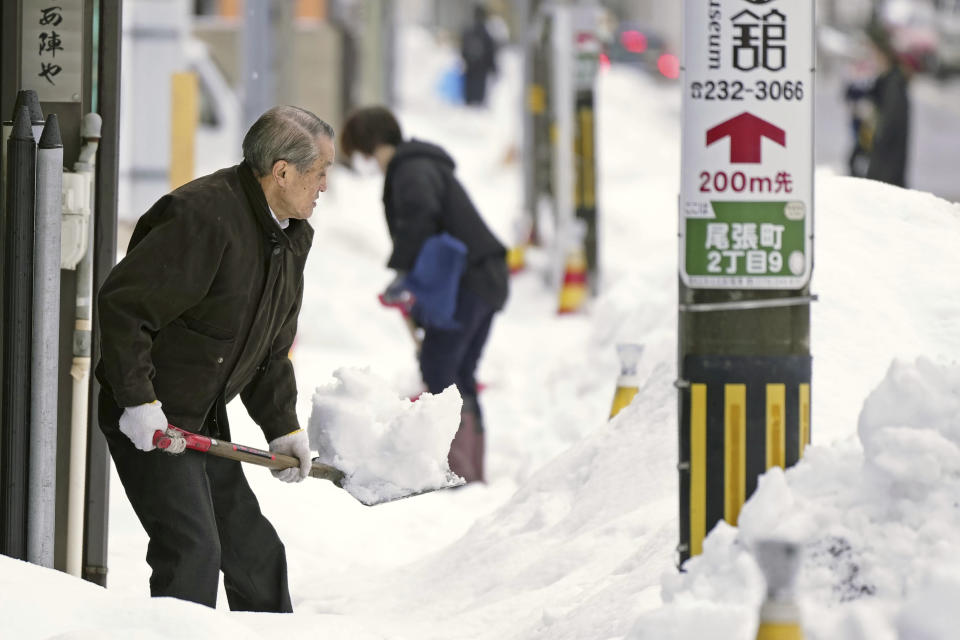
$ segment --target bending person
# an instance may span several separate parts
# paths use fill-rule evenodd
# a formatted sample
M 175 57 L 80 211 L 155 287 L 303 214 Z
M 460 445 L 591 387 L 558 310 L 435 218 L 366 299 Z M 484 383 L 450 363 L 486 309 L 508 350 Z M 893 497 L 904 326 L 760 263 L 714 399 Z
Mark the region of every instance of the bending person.
M 408 272 L 414 269 L 421 251 L 429 239 L 443 235 L 465 248 L 465 266 L 456 288 L 452 323 L 439 325 L 419 317 L 425 331 L 419 357 L 421 374 L 428 391 L 435 394 L 455 383 L 463 399 L 460 426 L 451 446 L 449 460 L 451 469 L 469 482 L 484 481 L 484 422 L 477 396 L 476 369 L 489 335 L 494 314 L 504 307 L 508 292 L 508 273 L 505 248 L 488 228 L 454 172 L 455 162 L 440 146 L 414 139 L 404 141 L 398 121 L 387 108 L 367 107 L 355 111 L 344 124 L 341 140 L 342 151 L 350 158 L 357 154 L 376 161 L 384 175 L 383 199 L 387 226 L 393 243 L 393 250 L 387 266 L 397 271 L 397 277 L 386 292 L 391 296 L 404 287 Z

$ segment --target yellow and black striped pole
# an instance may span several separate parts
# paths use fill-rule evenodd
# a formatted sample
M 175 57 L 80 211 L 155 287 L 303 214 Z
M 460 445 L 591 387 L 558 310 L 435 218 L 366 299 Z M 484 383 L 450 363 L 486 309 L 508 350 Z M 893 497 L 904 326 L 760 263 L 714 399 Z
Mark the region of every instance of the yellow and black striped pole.
M 758 477 L 773 466 L 785 468 L 797 463 L 809 443 L 810 385 L 810 356 L 754 357 L 732 356 L 687 356 L 682 363 L 686 382 L 681 383 L 680 484 L 681 563 L 691 556 L 701 554 L 704 537 L 721 519 L 736 527 L 742 507 L 757 486 Z

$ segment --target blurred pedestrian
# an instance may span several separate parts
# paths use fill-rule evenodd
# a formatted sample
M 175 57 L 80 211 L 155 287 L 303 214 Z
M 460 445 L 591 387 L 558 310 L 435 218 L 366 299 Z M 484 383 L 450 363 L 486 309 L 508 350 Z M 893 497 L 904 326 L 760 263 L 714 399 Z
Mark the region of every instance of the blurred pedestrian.
M 480 106 L 485 105 L 488 77 L 497 73 L 496 52 L 496 44 L 487 27 L 487 11 L 483 5 L 478 4 L 474 6 L 472 23 L 461 32 L 461 54 L 464 66 L 464 78 L 463 82 L 464 102 L 468 105 Z
M 871 93 L 875 108 L 875 122 L 869 161 L 866 174 L 867 178 L 905 187 L 909 134 L 909 119 L 910 103 L 908 93 L 909 70 L 904 68 L 886 30 L 877 22 L 868 27 L 867 33 L 877 60 L 878 74 Z
M 442 284 L 432 297 L 452 296 L 452 324 L 432 320 L 439 315 L 415 308 L 413 315 L 424 325 L 425 332 L 418 356 L 423 381 L 430 393 L 436 394 L 455 383 L 463 399 L 461 422 L 448 456 L 451 469 L 469 482 L 484 481 L 484 422 L 477 394 L 476 369 L 489 335 L 494 314 L 504 306 L 508 292 L 508 275 L 505 246 L 492 234 L 454 173 L 455 161 L 440 147 L 425 141 L 403 138 L 399 123 L 388 108 L 367 106 L 352 113 L 342 128 L 341 147 L 346 157 L 362 156 L 365 161 L 375 160 L 384 175 L 383 199 L 386 221 L 394 247 L 387 266 L 398 273 L 383 295 L 388 300 L 399 300 L 412 281 L 434 280 Z M 457 249 L 450 245 L 459 245 L 464 256 L 463 273 L 451 292 L 445 285 L 444 273 L 456 259 Z M 438 273 L 420 273 L 433 267 Z M 430 259 L 423 259 L 426 251 L 431 251 Z
M 137 222 L 125 257 L 111 270 L 97 297 L 102 354 L 96 373 L 101 384 L 98 417 L 123 487 L 149 539 L 146 559 L 152 570 L 150 586 L 152 596 L 169 596 L 216 607 L 220 571 L 231 610 L 292 612 L 284 547 L 244 477 L 240 462 L 189 451 L 167 424 L 229 440 L 226 404 L 237 395 L 265 435 L 271 451 L 296 457 L 300 466 L 273 472 L 283 482 L 301 481 L 313 463 L 306 432 L 300 429 L 296 411 L 297 386 L 288 353 L 294 339 L 303 293 L 303 270 L 314 233 L 308 222 L 320 193 L 326 190 L 326 173 L 334 158 L 334 131 L 308 110 L 285 106 L 268 110 L 249 128 L 242 145 L 244 159 L 240 164 L 197 179 L 160 198 Z M 155 449 L 154 438 L 158 431 L 174 438 L 173 456 Z
M 849 175 L 862 178 L 866 177 L 872 143 L 875 124 L 875 111 L 872 92 L 875 78 L 872 74 L 872 67 L 869 75 L 862 71 L 862 67 L 867 65 L 862 61 L 853 69 L 853 74 L 846 84 L 844 92 L 844 101 L 849 111 L 852 140 L 851 150 L 848 156 L 848 171 Z

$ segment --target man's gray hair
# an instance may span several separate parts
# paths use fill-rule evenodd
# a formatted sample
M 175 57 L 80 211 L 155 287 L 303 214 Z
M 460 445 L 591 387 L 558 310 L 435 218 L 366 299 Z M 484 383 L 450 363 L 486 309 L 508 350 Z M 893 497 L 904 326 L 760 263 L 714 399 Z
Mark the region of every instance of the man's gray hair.
M 244 158 L 258 178 L 270 173 L 274 164 L 279 160 L 284 160 L 292 164 L 301 172 L 307 171 L 316 161 L 320 154 L 316 140 L 323 135 L 333 141 L 335 134 L 333 128 L 310 111 L 295 106 L 276 106 L 267 111 L 250 127 L 243 140 L 242 147 Z

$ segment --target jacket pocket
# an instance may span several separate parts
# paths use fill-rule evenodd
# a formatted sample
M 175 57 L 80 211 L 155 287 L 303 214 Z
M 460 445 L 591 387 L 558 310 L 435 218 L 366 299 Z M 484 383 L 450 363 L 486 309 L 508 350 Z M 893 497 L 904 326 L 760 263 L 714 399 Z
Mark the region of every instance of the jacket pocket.
M 196 420 L 202 421 L 224 383 L 225 373 L 235 342 L 234 338 L 223 339 L 202 333 L 190 327 L 180 318 L 162 329 L 155 338 L 152 352 L 155 374 L 153 385 L 166 413 L 172 419 L 177 418 L 191 425 Z
M 180 317 L 187 329 L 216 340 L 225 341 L 232 341 L 234 337 L 233 333 L 220 327 L 200 319 L 188 316 L 186 314 Z

